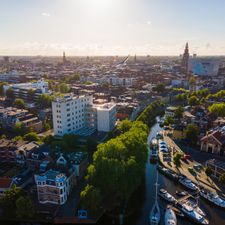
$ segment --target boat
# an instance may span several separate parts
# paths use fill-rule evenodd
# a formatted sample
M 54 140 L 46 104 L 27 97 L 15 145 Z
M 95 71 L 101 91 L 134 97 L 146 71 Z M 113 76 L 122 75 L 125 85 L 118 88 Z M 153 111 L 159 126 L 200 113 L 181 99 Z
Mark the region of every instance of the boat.
M 199 194 L 204 198 L 215 205 L 222 208 L 225 208 L 225 200 L 216 193 L 206 191 L 205 189 L 202 189 Z
M 171 206 L 176 215 L 180 217 L 184 217 L 184 215 L 179 209 L 174 206 Z
M 150 159 L 151 164 L 152 163 L 156 163 L 158 160 L 158 150 L 156 149 L 150 149 L 150 157 L 149 155 Z
M 160 172 L 169 178 L 174 179 L 172 180 L 178 181 L 179 177 L 176 173 L 171 170 L 166 168 L 159 165 L 157 166 L 159 167 L 157 167 Z
M 199 207 L 198 200 L 196 201 L 194 200 L 196 199 L 192 199 L 192 197 L 185 202 L 185 203 L 190 206 L 194 208 L 194 210 L 200 214 L 201 215 L 205 217 L 206 215 L 206 213 Z M 198 197 L 196 198 L 198 199 Z
M 157 132 L 156 136 L 156 140 L 157 139 L 160 140 L 158 139 L 163 139 L 163 132 L 161 131 L 159 132 Z
M 158 202 L 157 193 L 158 195 L 158 172 L 156 172 L 156 182 L 155 187 L 156 185 L 155 201 L 153 206 L 150 212 L 149 219 L 149 223 L 152 225 L 158 225 L 160 223 L 161 213 L 160 215 L 160 210 Z
M 176 203 L 177 200 L 170 194 L 164 189 L 160 189 L 158 195 L 162 198 L 170 203 Z
M 168 206 L 167 207 L 164 218 L 165 220 L 165 225 L 177 225 L 177 220 L 176 215 L 172 208 L 173 207 Z
M 205 225 L 209 224 L 209 222 L 205 217 L 201 215 L 192 207 L 184 203 L 185 204 L 181 204 L 179 203 L 175 206 L 179 209 L 180 209 L 183 214 L 189 218 L 187 219 L 189 219 L 194 222 L 198 224 L 202 224 Z
M 184 191 L 176 191 L 176 195 L 182 197 L 184 197 L 188 195 L 188 192 Z
M 153 149 L 157 149 L 158 145 L 158 140 L 155 138 L 153 138 L 150 142 L 150 148 Z
M 196 186 L 198 185 L 196 185 L 189 179 L 185 177 L 181 177 L 179 180 L 180 183 L 185 187 L 193 191 L 197 191 L 200 189 Z
M 158 160 L 158 143 L 157 139 L 153 138 L 150 143 L 150 153 L 149 158 L 151 163 L 156 163 Z

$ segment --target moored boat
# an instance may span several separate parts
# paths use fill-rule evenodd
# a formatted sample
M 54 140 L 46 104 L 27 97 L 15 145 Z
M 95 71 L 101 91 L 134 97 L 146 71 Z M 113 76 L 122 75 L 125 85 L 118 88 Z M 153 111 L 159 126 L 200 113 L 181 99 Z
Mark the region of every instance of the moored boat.
M 171 206 L 167 206 L 167 207 L 164 218 L 165 222 L 165 225 L 175 225 L 177 224 L 177 220 L 176 215 Z
M 160 189 L 158 195 L 162 198 L 170 203 L 176 203 L 177 200 L 170 194 L 164 189 Z
M 193 191 L 197 191 L 200 189 L 196 186 L 198 185 L 196 185 L 189 179 L 185 177 L 181 177 L 179 180 L 180 183 L 185 187 Z
M 182 197 L 189 195 L 188 194 L 188 192 L 184 191 L 176 191 L 176 195 Z
M 170 178 L 176 181 L 180 178 L 179 177 L 176 173 L 171 170 L 166 168 L 159 165 L 157 166 L 159 167 L 157 167 L 160 172 L 169 178 Z
M 205 225 L 209 224 L 209 222 L 206 218 L 201 215 L 192 207 L 184 203 L 185 204 L 181 204 L 179 203 L 175 206 L 179 208 L 177 209 L 180 209 L 182 213 L 186 216 L 192 221 L 198 224 L 202 224 Z
M 158 201 L 157 194 L 158 196 L 158 172 L 156 172 L 156 182 L 155 187 L 156 185 L 155 197 L 155 201 L 153 206 L 150 212 L 149 219 L 149 223 L 152 225 L 158 225 L 160 223 L 161 215 L 159 206 Z
M 207 190 L 202 189 L 199 194 L 201 195 L 199 196 L 201 196 L 210 202 L 217 206 L 225 209 L 225 200 L 216 193 L 205 191 Z

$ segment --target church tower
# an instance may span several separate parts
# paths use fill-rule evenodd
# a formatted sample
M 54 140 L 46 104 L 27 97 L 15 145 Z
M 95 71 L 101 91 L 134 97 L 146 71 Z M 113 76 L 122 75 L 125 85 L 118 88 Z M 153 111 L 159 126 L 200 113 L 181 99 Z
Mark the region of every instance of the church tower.
M 185 73 L 188 74 L 188 70 L 189 58 L 189 47 L 187 42 L 186 44 L 182 60 L 181 67 L 182 65 L 182 71 L 183 69 Z

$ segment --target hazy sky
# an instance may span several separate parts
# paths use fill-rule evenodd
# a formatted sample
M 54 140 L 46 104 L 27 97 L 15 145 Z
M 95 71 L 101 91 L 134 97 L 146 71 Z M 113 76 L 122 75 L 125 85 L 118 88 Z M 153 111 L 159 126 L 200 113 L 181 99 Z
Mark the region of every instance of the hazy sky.
M 130 54 L 145 55 L 177 55 L 182 53 L 186 41 L 188 41 L 190 46 L 190 52 L 202 55 L 225 55 L 225 0 L 0 0 L 0 55 L 62 55 L 62 51 L 65 51 L 67 55 L 126 55 Z

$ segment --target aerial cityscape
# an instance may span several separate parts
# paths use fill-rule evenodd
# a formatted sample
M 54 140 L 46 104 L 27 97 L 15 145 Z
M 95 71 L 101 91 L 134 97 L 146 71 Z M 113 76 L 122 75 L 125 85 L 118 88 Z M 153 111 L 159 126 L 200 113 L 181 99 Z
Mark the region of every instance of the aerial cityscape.
M 196 0 L 92 0 L 0 0 L 0 209 L 0 224 L 37 225 L 62 224 L 131 225 L 190 225 L 194 224 L 219 225 L 225 224 L 225 32 L 221 29 L 225 26 L 224 1 Z

